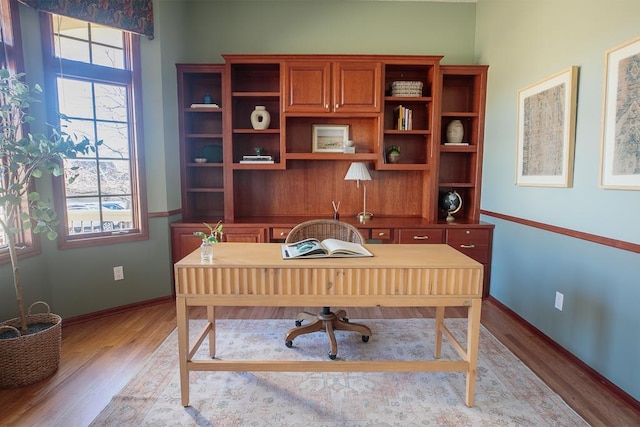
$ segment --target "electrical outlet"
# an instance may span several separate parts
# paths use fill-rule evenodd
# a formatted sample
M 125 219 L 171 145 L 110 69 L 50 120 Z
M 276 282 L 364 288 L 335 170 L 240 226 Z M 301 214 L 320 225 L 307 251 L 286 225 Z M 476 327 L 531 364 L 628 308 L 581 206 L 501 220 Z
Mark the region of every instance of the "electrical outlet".
M 556 291 L 555 304 L 555 308 L 561 311 L 562 311 L 563 307 L 563 303 L 564 295 L 561 293 Z
M 113 268 L 114 280 L 116 281 L 121 280 L 125 279 L 124 278 L 123 266 L 117 266 Z

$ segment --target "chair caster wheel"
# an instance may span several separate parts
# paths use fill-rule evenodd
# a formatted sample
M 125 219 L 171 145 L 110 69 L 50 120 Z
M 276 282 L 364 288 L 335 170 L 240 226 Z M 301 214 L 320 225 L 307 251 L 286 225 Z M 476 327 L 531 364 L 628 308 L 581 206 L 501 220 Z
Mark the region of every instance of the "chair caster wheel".
M 331 352 L 328 352 L 328 355 L 331 360 L 335 360 L 337 356 L 336 354 L 332 354 Z
M 368 342 L 370 337 L 365 335 L 362 336 L 362 340 L 365 344 L 366 343 Z
M 295 326 L 298 327 L 300 327 L 302 325 L 302 321 L 298 320 L 295 321 Z
M 287 340 L 289 341 L 285 341 L 285 346 L 288 348 L 292 348 L 293 344 L 291 340 Z

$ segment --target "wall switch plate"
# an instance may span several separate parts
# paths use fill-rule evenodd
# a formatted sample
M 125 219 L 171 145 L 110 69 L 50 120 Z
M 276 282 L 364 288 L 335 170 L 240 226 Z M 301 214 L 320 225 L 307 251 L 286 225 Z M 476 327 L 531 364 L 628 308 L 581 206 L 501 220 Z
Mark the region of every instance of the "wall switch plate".
M 115 281 L 122 280 L 124 279 L 123 266 L 117 266 L 113 268 L 114 279 Z
M 563 303 L 564 295 L 561 293 L 556 291 L 555 304 L 555 308 L 561 311 L 562 311 L 563 307 Z

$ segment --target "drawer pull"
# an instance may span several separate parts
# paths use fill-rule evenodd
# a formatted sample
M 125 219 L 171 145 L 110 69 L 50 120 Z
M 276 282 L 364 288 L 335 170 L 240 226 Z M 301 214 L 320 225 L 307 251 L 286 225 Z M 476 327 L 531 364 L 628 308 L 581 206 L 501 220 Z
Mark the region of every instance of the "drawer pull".
M 384 232 L 379 232 L 378 235 L 380 237 L 384 236 L 387 234 Z
M 429 236 L 415 236 L 414 234 L 413 239 L 416 240 L 428 240 Z
M 462 248 L 469 249 L 475 248 L 475 245 L 471 244 L 467 245 L 463 244 L 459 246 Z
M 281 233 L 280 231 L 280 236 L 285 236 L 286 233 L 283 231 Z

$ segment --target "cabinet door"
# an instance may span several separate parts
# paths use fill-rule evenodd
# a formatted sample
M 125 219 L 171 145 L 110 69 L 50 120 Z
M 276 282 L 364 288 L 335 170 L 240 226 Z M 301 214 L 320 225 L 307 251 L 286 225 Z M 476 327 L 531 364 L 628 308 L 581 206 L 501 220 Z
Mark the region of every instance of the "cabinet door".
M 345 61 L 335 63 L 333 70 L 333 111 L 338 112 L 380 112 L 381 108 L 382 87 L 381 80 L 381 64 L 377 62 L 357 62 Z
M 285 112 L 331 112 L 331 93 L 330 89 L 331 75 L 331 63 L 323 61 L 293 61 L 285 64 L 285 80 L 284 85 L 286 93 L 286 97 L 284 107 Z

